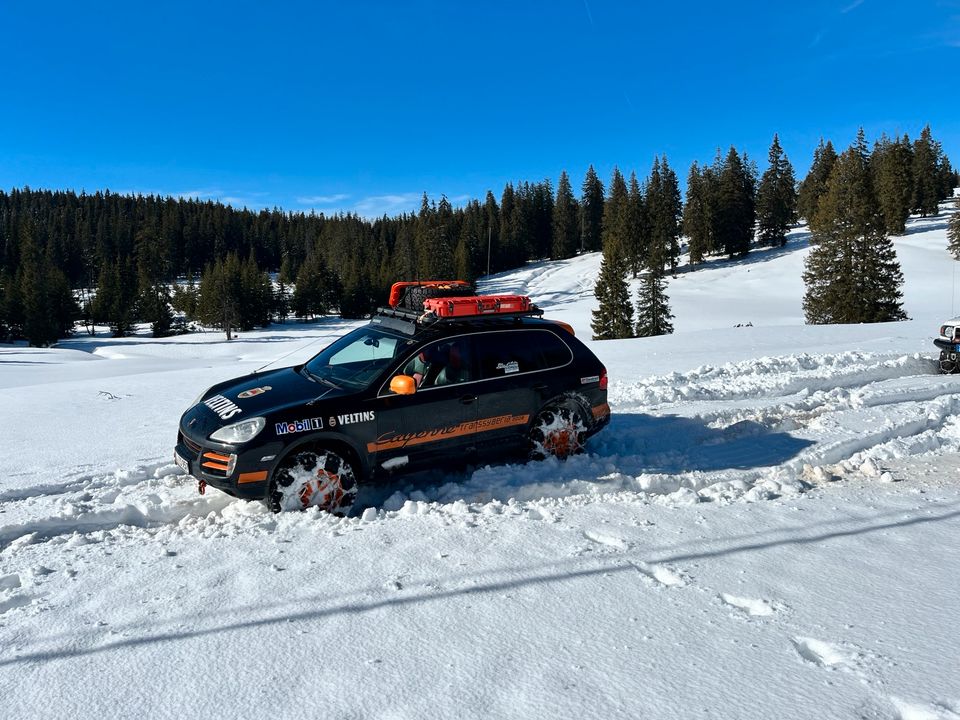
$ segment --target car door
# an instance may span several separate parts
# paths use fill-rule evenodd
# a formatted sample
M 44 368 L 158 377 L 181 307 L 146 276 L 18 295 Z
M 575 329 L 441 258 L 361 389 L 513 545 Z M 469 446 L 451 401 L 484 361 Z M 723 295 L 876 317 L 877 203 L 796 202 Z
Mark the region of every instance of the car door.
M 414 394 L 398 395 L 389 390 L 389 377 L 377 398 L 381 408 L 377 414 L 378 434 L 376 440 L 368 445 L 368 451 L 375 454 L 374 463 L 379 471 L 438 469 L 468 461 L 473 458 L 478 406 L 471 336 L 467 335 L 431 341 L 418 349 L 397 367 L 398 374 L 416 375 L 419 385 Z
M 544 359 L 536 343 L 549 333 L 545 331 L 510 330 L 483 333 L 473 336 L 480 381 L 477 448 L 480 456 L 496 456 L 525 448 L 528 425 L 550 391 L 549 379 L 543 371 Z

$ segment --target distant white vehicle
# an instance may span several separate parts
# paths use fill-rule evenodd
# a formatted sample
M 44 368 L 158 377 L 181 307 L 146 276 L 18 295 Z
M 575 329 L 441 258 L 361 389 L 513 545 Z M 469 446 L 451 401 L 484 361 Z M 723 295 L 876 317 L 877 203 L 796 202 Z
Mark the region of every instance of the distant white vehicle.
M 940 328 L 939 335 L 933 342 L 940 349 L 939 368 L 941 373 L 950 374 L 960 371 L 960 316 L 946 321 Z

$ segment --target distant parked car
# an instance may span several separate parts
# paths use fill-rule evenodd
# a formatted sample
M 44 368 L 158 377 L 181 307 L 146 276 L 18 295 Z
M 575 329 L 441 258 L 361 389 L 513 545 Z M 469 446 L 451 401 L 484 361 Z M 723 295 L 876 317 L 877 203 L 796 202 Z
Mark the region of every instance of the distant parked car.
M 955 318 L 945 322 L 940 328 L 939 336 L 934 340 L 934 344 L 940 349 L 939 368 L 941 373 L 950 374 L 960 371 L 960 318 Z
M 360 483 L 388 480 L 397 473 L 506 459 L 513 455 L 540 458 L 551 455 L 563 458 L 582 450 L 585 440 L 608 424 L 607 370 L 566 324 L 542 319 L 542 312 L 524 296 L 463 296 L 464 285 L 433 286 L 420 283 L 393 288 L 390 308 L 381 308 L 368 324 L 345 335 L 303 365 L 248 375 L 218 384 L 204 392 L 181 418 L 174 458 L 181 468 L 198 479 L 201 493 L 208 484 L 237 497 L 264 500 L 273 511 L 316 507 L 343 514 L 349 513 Z

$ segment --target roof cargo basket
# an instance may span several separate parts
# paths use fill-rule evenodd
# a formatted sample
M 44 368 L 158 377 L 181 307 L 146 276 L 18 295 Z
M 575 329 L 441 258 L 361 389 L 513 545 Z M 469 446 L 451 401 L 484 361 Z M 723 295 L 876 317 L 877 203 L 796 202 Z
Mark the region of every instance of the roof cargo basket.
M 425 309 L 421 312 L 400 307 L 378 308 L 371 322 L 411 335 L 419 329 L 441 324 L 517 318 L 543 315 L 543 311 L 531 302 L 528 296 L 516 295 L 480 295 L 463 297 L 435 298 L 427 299 L 424 303 Z

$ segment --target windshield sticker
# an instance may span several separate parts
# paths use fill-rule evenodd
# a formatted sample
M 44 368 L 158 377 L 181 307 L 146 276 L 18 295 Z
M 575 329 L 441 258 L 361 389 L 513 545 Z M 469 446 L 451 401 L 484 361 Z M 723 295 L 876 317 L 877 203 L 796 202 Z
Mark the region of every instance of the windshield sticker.
M 303 432 L 323 429 L 323 422 L 322 418 L 311 418 L 301 420 L 279 423 L 275 424 L 275 430 L 277 435 L 283 435 Z
M 364 422 L 369 422 L 375 420 L 375 411 L 362 411 L 364 412 L 351 413 L 332 416 L 328 419 L 330 427 L 335 427 L 339 424 L 346 425 Z
M 585 385 L 586 384 L 597 383 L 600 381 L 600 377 L 597 374 L 596 376 L 582 377 L 581 380 L 581 384 Z
M 503 370 L 505 374 L 515 373 L 519 372 L 519 365 L 517 361 L 511 361 L 507 363 L 499 363 L 496 367 L 497 370 Z
M 256 396 L 264 393 L 271 390 L 273 388 L 270 386 L 265 386 L 261 387 L 253 388 L 238 394 L 238 399 L 244 399 Z
M 221 395 L 217 395 L 208 399 L 203 403 L 213 411 L 223 420 L 229 419 L 242 412 L 241 408 L 227 398 Z

